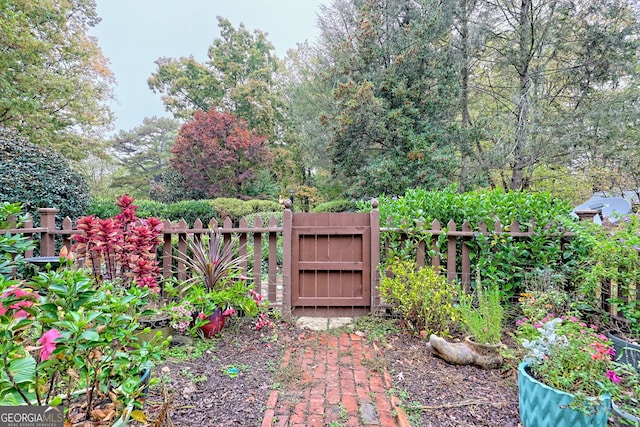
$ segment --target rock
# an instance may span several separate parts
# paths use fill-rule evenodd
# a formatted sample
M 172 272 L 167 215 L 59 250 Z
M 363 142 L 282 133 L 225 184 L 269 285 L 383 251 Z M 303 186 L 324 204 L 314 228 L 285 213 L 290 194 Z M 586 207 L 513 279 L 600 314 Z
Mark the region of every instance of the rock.
M 501 367 L 503 362 L 502 357 L 498 351 L 491 353 L 485 352 L 481 353 L 476 350 L 466 342 L 449 343 L 444 339 L 432 334 L 429 338 L 429 342 L 426 347 L 431 352 L 451 364 L 466 365 L 474 364 L 484 369 L 493 369 Z
M 183 397 L 188 400 L 192 397 L 190 396 L 197 391 L 196 385 L 192 382 L 190 382 L 183 388 L 182 393 Z

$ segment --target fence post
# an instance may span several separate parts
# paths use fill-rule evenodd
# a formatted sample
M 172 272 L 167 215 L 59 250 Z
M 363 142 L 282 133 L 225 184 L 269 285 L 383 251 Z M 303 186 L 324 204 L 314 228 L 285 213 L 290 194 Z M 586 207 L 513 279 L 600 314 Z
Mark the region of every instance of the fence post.
M 293 214 L 291 209 L 292 205 L 292 201 L 288 199 L 284 201 L 283 222 L 283 316 L 287 319 L 291 317 L 292 311 L 291 289 L 292 283 L 291 277 L 292 271 L 292 218 Z
M 59 211 L 59 209 L 53 208 L 39 208 L 37 211 L 40 217 L 40 227 L 46 228 L 47 231 L 41 233 L 40 250 L 40 256 L 55 256 L 55 232 L 56 228 L 55 223 L 55 216 Z
M 372 209 L 370 213 L 370 228 L 371 250 L 370 256 L 371 266 L 371 312 L 375 313 L 379 304 L 379 298 L 378 287 L 380 276 L 379 266 L 380 260 L 380 216 L 378 208 L 379 203 L 377 199 L 373 198 L 371 202 Z

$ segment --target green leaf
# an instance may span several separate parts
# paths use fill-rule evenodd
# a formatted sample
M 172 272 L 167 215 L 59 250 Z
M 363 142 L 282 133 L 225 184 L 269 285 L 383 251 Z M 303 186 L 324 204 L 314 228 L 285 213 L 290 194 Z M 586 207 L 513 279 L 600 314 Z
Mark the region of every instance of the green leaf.
M 29 356 L 19 359 L 15 359 L 10 362 L 9 369 L 10 372 L 13 377 L 16 384 L 24 384 L 34 382 L 35 378 L 36 361 L 33 357 Z
M 98 333 L 93 328 L 82 333 L 81 338 L 86 340 L 89 341 L 99 341 L 100 338 Z

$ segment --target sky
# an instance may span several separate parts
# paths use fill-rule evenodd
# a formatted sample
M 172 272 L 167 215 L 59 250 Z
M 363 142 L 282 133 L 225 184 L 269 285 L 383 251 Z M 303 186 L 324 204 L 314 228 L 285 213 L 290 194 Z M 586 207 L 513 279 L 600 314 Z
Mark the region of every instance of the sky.
M 98 38 L 98 43 L 109 61 L 116 80 L 114 91 L 116 100 L 110 105 L 116 117 L 114 132 L 132 129 L 142 124 L 143 118 L 154 116 L 169 116 L 162 104 L 160 94 L 155 94 L 148 88 L 147 80 L 156 69 L 154 61 L 161 57 L 178 58 L 192 55 L 199 61 L 205 62 L 208 48 L 219 34 L 216 16 L 228 18 L 236 30 L 242 22 L 249 32 L 257 29 L 267 33 L 279 57 L 284 57 L 287 51 L 305 40 L 314 41 L 319 33 L 316 23 L 320 4 L 329 2 L 325 0 L 97 0 L 97 11 L 102 20 L 90 33 Z

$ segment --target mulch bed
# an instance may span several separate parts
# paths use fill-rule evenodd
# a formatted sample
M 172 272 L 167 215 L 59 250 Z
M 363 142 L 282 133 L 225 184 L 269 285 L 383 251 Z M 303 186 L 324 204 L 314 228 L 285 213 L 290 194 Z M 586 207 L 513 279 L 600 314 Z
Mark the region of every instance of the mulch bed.
M 387 368 L 392 377 L 393 393 L 402 399 L 403 406 L 413 426 L 455 427 L 468 426 L 520 426 L 517 381 L 514 370 L 485 370 L 472 366 L 451 365 L 426 351 L 424 341 L 415 336 L 406 334 L 396 334 L 386 337 L 386 344 L 382 343 L 378 344 L 387 362 Z
M 283 322 L 274 327 L 256 331 L 251 322 L 236 318 L 215 341 L 215 346 L 194 360 L 170 359 L 156 369 L 155 374 L 161 381 L 151 388 L 144 410 L 150 421 L 145 426 L 199 427 L 204 426 L 240 426 L 249 427 L 261 425 L 268 393 L 275 387 L 286 387 L 279 369 L 284 348 L 297 342 L 301 332 L 291 325 Z M 484 370 L 471 366 L 459 366 L 451 365 L 432 355 L 425 348 L 425 342 L 418 337 L 400 332 L 394 332 L 375 342 L 384 356 L 384 363 L 392 378 L 392 394 L 400 398 L 412 426 L 519 426 L 517 386 L 513 371 Z M 195 352 L 195 348 L 186 348 L 186 353 Z

